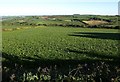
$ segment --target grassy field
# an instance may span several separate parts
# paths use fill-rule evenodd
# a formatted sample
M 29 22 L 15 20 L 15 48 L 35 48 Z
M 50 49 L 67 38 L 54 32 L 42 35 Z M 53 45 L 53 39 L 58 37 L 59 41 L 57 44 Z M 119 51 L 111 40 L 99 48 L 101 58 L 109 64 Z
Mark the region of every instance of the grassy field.
M 119 66 L 120 61 L 119 44 L 120 40 L 119 35 L 120 37 L 119 29 L 115 29 L 97 28 L 91 28 L 78 26 L 76 29 L 76 25 L 80 24 L 80 25 L 84 24 L 81 20 L 88 20 L 92 17 L 90 16 L 82 16 L 81 19 L 76 21 L 71 21 L 69 20 L 73 20 L 73 16 L 56 16 L 57 21 L 54 21 L 50 19 L 42 19 L 38 17 L 34 17 L 18 18 L 15 17 L 15 19 L 11 17 L 9 19 L 5 19 L 3 22 L 2 41 L 2 54 L 3 82 L 12 80 L 12 78 L 17 81 L 24 82 L 28 81 L 31 82 L 35 81 L 37 82 L 41 81 L 42 82 L 51 82 L 50 79 L 58 79 L 62 81 L 55 81 L 57 82 L 61 82 L 67 78 L 68 78 L 65 82 L 71 82 L 69 80 L 75 80 L 74 82 L 84 81 L 91 82 L 98 82 L 102 79 L 103 82 L 111 82 L 111 78 L 115 80 L 112 82 L 119 82 L 120 71 L 120 64 Z M 60 24 L 58 23 L 63 24 L 63 26 L 55 25 L 52 26 L 51 24 Z M 106 19 L 104 20 L 108 20 L 108 19 L 101 16 L 99 17 Z M 28 22 L 17 22 L 23 20 Z M 49 24 L 47 25 L 37 25 L 39 24 Z M 69 24 L 73 24 L 73 27 L 68 25 Z M 113 19 L 115 20 L 113 16 L 109 19 Z M 64 28 L 64 24 L 67 24 L 65 27 Z M 11 22 L 10 20 L 11 20 L 15 20 Z
M 26 58 L 27 57 L 45 59 L 51 59 L 49 60 L 56 59 L 64 59 L 62 60 L 71 59 L 79 60 L 88 59 L 102 60 L 107 59 L 113 59 L 113 57 L 117 57 L 118 55 L 118 47 L 119 35 L 118 30 L 108 29 L 98 29 L 80 28 L 70 28 L 52 27 L 39 27 L 38 25 L 38 28 L 34 28 L 24 29 L 13 31 L 3 32 L 3 36 L 2 42 L 3 48 L 2 52 L 3 52 L 9 55 L 14 55 L 19 57 L 22 59 Z M 4 53 L 3 56 L 4 58 Z
M 10 54 L 14 54 L 19 56 L 22 57 L 27 56 L 34 57 L 34 55 L 36 55 L 42 58 L 46 58 L 53 59 L 57 58 L 58 59 L 77 59 L 92 58 L 88 55 L 87 57 L 87 54 L 84 52 L 91 52 L 103 55 L 103 54 L 107 56 L 118 56 L 118 47 L 119 35 L 118 30 L 104 29 L 98 29 L 80 28 L 69 28 L 51 27 L 39 27 L 37 28 L 32 28 L 24 30 L 11 31 L 7 32 L 3 32 L 3 52 Z M 77 54 L 71 51 L 73 50 L 82 52 L 84 53 L 79 53 L 80 55 Z M 97 57 L 96 58 L 97 60 Z M 98 58 L 99 60 L 99 57 Z

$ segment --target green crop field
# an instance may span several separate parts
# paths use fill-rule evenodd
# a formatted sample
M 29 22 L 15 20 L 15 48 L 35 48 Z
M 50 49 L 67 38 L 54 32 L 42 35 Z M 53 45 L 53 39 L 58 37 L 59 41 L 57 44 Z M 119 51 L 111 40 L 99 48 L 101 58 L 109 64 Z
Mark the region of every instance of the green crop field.
M 88 58 L 89 59 L 102 59 L 99 57 L 97 57 L 97 55 L 104 56 L 118 56 L 118 46 L 117 48 L 119 36 L 118 30 L 104 29 L 98 29 L 80 28 L 69 28 L 51 27 L 39 27 L 37 28 L 33 28 L 14 31 L 7 32 L 3 32 L 3 44 L 2 42 L 3 49 L 2 51 L 8 54 L 11 54 L 17 56 L 21 58 L 25 57 L 29 57 L 33 58 L 38 57 L 45 59 L 75 59 L 80 60 Z M 96 54 L 92 57 L 92 53 Z
M 115 29 L 101 28 L 99 25 L 98 28 L 89 28 L 89 25 L 84 24 L 81 20 L 87 20 L 92 16 L 82 16 L 80 20 L 80 18 L 75 19 L 75 21 L 69 21 L 74 19 L 73 18 L 72 16 L 65 16 L 67 17 L 61 16 L 56 16 L 56 20 L 54 21 L 50 19 L 41 19 L 33 17 L 19 18 L 19 17 L 15 19 L 10 18 L 3 21 L 2 42 L 2 64 L 4 80 L 6 81 L 6 77 L 12 80 L 11 78 L 18 79 L 16 80 L 24 82 L 28 81 L 30 82 L 34 81 L 38 82 L 38 80 L 41 82 L 51 82 L 50 79 L 59 79 L 60 81 L 54 81 L 57 82 L 62 82 L 62 80 L 60 78 L 71 80 L 72 79 L 77 81 L 73 81 L 75 82 L 84 81 L 91 82 L 98 82 L 97 79 L 102 79 L 103 82 L 106 82 L 106 78 L 110 80 L 114 77 L 116 80 L 113 82 L 119 82 L 118 80 L 120 75 L 119 72 L 120 55 L 119 50 L 119 45 L 120 40 L 119 35 L 120 37 L 119 29 Z M 116 76 L 111 76 L 116 73 Z M 100 16 L 99 18 L 105 18 L 101 16 Z M 22 21 L 21 20 L 25 22 L 19 22 L 17 21 Z M 91 80 L 87 81 L 86 78 Z M 113 22 L 109 24 L 113 24 L 115 22 Z M 85 27 L 81 27 L 82 24 Z M 49 72 L 47 68 L 51 70 Z M 10 21 L 10 20 L 14 20 L 15 21 Z M 69 81 L 64 81 L 67 82 L 71 82 Z M 114 19 L 114 17 L 112 18 L 110 19 Z M 104 21 L 108 20 L 109 18 Z M 61 24 L 60 26 L 58 25 Z M 78 25 L 77 27 L 75 26 Z M 9 30 L 4 30 L 7 29 Z M 78 64 L 78 69 L 77 67 Z M 56 74 L 58 75 L 53 75 Z

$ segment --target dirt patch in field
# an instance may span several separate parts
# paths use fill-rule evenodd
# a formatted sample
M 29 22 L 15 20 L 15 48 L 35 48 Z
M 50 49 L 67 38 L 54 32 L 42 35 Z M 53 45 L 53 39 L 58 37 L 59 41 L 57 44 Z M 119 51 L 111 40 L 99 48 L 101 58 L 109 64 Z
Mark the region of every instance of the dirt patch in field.
M 17 30 L 30 28 L 31 27 L 20 27 L 22 28 L 17 27 L 15 28 L 3 28 L 2 31 L 12 31 Z
M 107 24 L 109 22 L 97 20 L 90 20 L 88 21 L 82 21 L 85 23 L 89 25 L 98 25 L 103 24 Z
M 13 31 L 13 29 L 9 28 L 11 29 L 2 29 L 2 31 Z
M 24 29 L 35 28 L 40 28 L 42 26 L 38 26 L 34 27 L 22 27 L 10 28 L 3 28 L 2 31 L 11 31 Z M 42 27 L 44 27 L 43 25 Z

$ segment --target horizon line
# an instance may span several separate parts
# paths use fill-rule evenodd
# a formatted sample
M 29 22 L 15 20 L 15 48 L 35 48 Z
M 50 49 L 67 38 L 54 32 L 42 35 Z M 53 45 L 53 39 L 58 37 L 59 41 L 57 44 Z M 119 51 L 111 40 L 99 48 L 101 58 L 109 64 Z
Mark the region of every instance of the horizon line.
M 0 15 L 1 16 L 52 16 L 65 15 L 95 15 L 108 16 L 115 16 L 120 14 L 107 14 L 109 15 L 105 14 L 35 14 L 37 15 L 33 14 L 34 15 L 27 14 L 29 15 Z

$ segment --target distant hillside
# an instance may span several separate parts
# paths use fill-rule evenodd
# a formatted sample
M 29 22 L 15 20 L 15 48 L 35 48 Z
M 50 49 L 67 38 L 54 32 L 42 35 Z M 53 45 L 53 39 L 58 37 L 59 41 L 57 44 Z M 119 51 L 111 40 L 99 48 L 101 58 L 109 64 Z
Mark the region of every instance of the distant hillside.
M 17 27 L 26 26 L 55 26 L 70 27 L 81 27 L 96 28 L 109 28 L 116 29 L 120 28 L 118 26 L 118 16 L 111 16 L 95 15 L 83 15 L 76 14 L 72 15 L 55 15 L 45 16 L 47 15 L 43 16 L 3 16 L 2 19 L 3 28 L 12 28 L 10 27 L 14 28 L 12 27 L 16 28 L 17 25 Z

